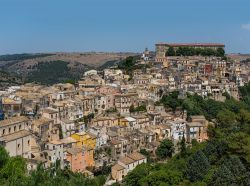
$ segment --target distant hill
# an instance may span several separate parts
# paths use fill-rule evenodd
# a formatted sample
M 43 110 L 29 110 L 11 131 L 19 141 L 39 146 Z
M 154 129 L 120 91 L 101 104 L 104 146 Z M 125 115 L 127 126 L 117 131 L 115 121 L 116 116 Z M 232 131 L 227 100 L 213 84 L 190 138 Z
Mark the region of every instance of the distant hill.
M 1 71 L 0 72 L 0 90 L 4 90 L 6 88 L 10 86 L 17 85 L 21 85 L 23 82 L 22 78 L 12 73 L 12 74 L 7 72 Z
M 66 80 L 78 80 L 82 76 L 84 72 L 91 69 L 95 69 L 99 70 L 112 65 L 118 63 L 123 60 L 127 57 L 136 55 L 138 54 L 132 53 L 115 53 L 93 52 L 88 52 L 86 53 L 48 53 L 40 54 L 22 54 L 4 55 L 0 56 L 0 70 L 7 73 L 8 73 L 11 77 L 13 73 L 19 76 L 26 82 L 35 82 L 43 84 L 52 84 L 62 82 Z
M 250 54 L 228 54 L 227 57 L 229 57 L 231 59 L 238 61 L 247 61 L 245 60 L 249 61 L 250 59 Z

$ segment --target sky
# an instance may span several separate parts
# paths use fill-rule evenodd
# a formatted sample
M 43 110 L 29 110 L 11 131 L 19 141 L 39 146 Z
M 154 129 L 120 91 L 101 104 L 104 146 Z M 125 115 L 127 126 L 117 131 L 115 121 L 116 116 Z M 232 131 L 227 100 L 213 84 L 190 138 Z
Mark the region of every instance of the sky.
M 97 51 L 120 52 L 141 52 L 147 47 L 152 51 L 155 47 L 155 43 L 160 42 L 216 42 L 225 43 L 227 53 L 250 53 L 250 0 L 0 0 L 0 54 L 28 53 L 47 52 L 78 52 Z

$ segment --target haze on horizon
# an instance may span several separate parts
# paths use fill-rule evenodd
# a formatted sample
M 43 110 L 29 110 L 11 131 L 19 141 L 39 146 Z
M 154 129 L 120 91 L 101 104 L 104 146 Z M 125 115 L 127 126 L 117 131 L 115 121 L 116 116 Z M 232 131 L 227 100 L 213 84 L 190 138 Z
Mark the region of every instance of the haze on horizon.
M 154 43 L 159 42 L 216 42 L 225 43 L 227 53 L 250 53 L 250 0 L 211 0 L 207 1 L 193 0 L 128 0 L 76 0 L 72 1 L 64 0 L 40 0 L 36 1 L 32 0 L 2 0 L 0 6 L 0 54 L 26 53 L 47 52 L 75 52 L 94 51 L 123 52 L 138 52 L 143 50 L 147 46 L 150 50 L 154 50 Z

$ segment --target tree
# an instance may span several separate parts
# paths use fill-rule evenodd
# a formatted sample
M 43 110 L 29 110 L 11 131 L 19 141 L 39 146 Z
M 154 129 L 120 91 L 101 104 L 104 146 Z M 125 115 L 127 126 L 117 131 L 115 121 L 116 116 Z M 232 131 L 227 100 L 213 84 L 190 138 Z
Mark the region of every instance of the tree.
M 150 154 L 146 149 L 140 149 L 140 153 L 144 155 L 147 159 L 147 162 L 150 162 L 151 161 Z
M 209 184 L 216 186 L 226 186 L 230 185 L 235 184 L 234 182 L 233 175 L 229 169 L 224 165 L 223 164 L 215 174 L 213 178 L 211 183 Z
M 162 103 L 165 107 L 169 107 L 174 111 L 175 111 L 177 107 L 181 106 L 182 102 L 182 100 L 178 99 L 179 92 L 178 91 L 174 91 L 166 95 L 163 95 L 160 101 L 160 103 Z
M 18 156 L 16 157 L 12 157 L 8 160 L 6 164 L 0 171 L 0 179 L 5 179 L 8 183 L 9 181 L 9 185 L 25 185 L 25 183 L 27 180 L 26 174 L 27 172 L 27 166 L 25 161 L 22 157 Z
M 149 175 L 149 176 L 142 178 L 140 182 L 141 184 L 139 185 L 151 185 L 156 186 L 160 185 L 160 186 L 177 185 L 181 181 L 182 177 L 181 178 L 182 174 L 180 172 L 173 170 L 165 169 L 167 170 L 162 170 L 156 171 Z
M 166 54 L 166 56 L 175 56 L 176 54 L 174 48 L 171 46 L 170 46 L 167 51 Z
M 174 151 L 174 145 L 172 141 L 167 139 L 164 139 L 156 150 L 156 155 L 161 159 L 167 158 L 168 157 L 172 157 L 172 155 Z
M 248 110 L 242 109 L 241 109 L 237 116 L 237 120 L 239 121 L 241 125 L 247 125 L 248 124 L 249 126 L 250 122 L 250 112 L 246 111 Z
M 208 160 L 204 153 L 200 150 L 191 156 L 187 163 L 187 167 L 186 171 L 187 177 L 191 182 L 202 180 L 208 171 L 210 167 L 209 161 Z
M 9 156 L 7 152 L 4 147 L 0 145 L 0 169 L 3 168 L 8 161 L 9 160 Z
M 224 57 L 225 56 L 225 52 L 223 48 L 217 48 L 216 52 L 216 56 L 220 57 Z
M 231 156 L 228 158 L 224 159 L 223 163 L 222 164 L 214 175 L 211 185 L 220 185 L 224 186 L 231 185 L 246 185 L 249 183 L 250 179 L 250 175 L 248 171 L 247 171 L 245 167 L 237 156 Z
M 180 155 L 182 156 L 186 156 L 187 151 L 186 142 L 184 135 L 183 135 L 182 139 L 179 144 Z
M 232 112 L 229 110 L 225 109 L 221 111 L 220 111 L 217 116 L 218 126 L 222 128 L 225 128 L 232 127 L 233 123 L 234 124 L 236 120 L 236 115 Z
M 124 181 L 125 185 L 130 186 L 140 186 L 140 185 L 139 181 L 143 178 L 147 176 L 149 173 L 151 168 L 149 164 L 141 164 L 137 166 L 133 171 L 129 172 L 127 176 L 125 177 Z
M 229 144 L 229 151 L 233 154 L 235 154 L 242 158 L 247 162 L 250 163 L 250 138 L 249 134 L 247 134 L 243 132 L 232 133 L 228 138 Z
M 135 108 L 133 104 L 132 104 L 129 109 L 130 114 L 131 113 L 135 112 Z

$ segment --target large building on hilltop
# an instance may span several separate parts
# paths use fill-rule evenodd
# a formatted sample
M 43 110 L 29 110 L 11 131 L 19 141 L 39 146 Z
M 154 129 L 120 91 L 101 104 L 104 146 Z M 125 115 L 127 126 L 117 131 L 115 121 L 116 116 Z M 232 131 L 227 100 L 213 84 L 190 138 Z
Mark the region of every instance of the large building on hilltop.
M 156 58 L 161 59 L 163 59 L 164 58 L 167 51 L 169 47 L 173 47 L 175 51 L 176 50 L 180 47 L 184 47 L 199 48 L 203 49 L 208 48 L 216 50 L 216 49 L 221 48 L 225 49 L 225 45 L 221 43 L 161 43 L 163 42 L 155 44 L 156 49 Z

